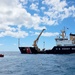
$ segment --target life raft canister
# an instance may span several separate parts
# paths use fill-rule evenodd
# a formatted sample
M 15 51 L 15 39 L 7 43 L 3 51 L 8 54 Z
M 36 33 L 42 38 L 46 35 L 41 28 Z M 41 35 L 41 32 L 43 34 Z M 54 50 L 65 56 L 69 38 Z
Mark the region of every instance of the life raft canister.
M 29 47 L 27 47 L 26 50 L 27 53 L 30 54 L 31 54 L 31 51 Z

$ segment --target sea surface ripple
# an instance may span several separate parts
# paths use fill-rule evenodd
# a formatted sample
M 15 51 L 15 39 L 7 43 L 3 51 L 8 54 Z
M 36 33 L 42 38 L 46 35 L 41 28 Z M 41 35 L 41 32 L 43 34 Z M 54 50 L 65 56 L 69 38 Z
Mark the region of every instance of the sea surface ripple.
M 0 75 L 75 75 L 75 54 L 69 54 L 65 55 L 64 53 L 63 55 L 57 54 L 22 54 L 19 52 L 0 52 L 1 53 L 5 55 L 3 58 L 0 58 Z

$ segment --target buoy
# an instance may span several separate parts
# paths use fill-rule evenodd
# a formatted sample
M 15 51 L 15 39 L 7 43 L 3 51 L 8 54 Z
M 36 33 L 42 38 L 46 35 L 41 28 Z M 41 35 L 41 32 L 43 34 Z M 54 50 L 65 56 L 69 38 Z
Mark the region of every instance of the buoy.
M 2 54 L 0 54 L 0 57 L 4 57 L 4 55 Z

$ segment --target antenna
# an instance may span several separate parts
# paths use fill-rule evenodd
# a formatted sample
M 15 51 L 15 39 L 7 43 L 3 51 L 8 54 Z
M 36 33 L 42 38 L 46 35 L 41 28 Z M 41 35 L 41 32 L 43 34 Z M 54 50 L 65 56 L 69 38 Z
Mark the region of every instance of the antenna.
M 20 47 L 20 38 L 18 38 L 18 47 Z
M 43 43 L 43 50 L 45 50 L 45 40 Z

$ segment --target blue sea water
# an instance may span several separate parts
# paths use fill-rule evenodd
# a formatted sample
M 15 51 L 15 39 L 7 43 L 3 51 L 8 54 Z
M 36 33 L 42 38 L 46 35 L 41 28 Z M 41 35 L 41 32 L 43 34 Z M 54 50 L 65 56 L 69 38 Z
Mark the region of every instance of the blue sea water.
M 5 56 L 2 58 L 0 58 L 0 75 L 75 75 L 75 54 L 71 54 L 65 55 L 66 54 L 61 55 L 55 54 L 57 55 L 51 54 L 21 54 L 20 52 L 0 52 L 1 53 L 3 53 Z

